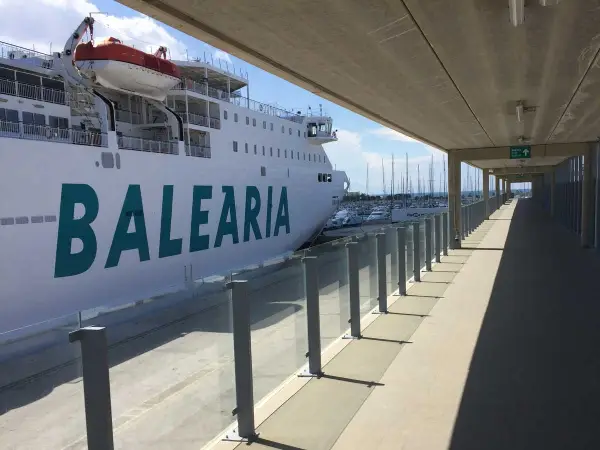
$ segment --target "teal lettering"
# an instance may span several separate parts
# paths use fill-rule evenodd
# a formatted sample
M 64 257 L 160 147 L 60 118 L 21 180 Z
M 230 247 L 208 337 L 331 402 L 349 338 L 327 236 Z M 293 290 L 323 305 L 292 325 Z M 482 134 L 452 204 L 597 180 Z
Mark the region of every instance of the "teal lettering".
M 272 210 L 272 204 L 273 190 L 272 186 L 269 186 L 268 189 L 267 207 L 266 222 L 266 238 L 269 238 L 271 236 L 271 232 Z
M 290 233 L 289 215 L 288 208 L 287 189 L 284 185 L 281 190 L 279 205 L 273 235 L 278 236 L 280 227 L 285 226 L 286 234 Z
M 233 186 L 223 186 L 222 191 L 225 195 L 215 240 L 214 247 L 220 247 L 224 236 L 227 235 L 231 235 L 233 243 L 235 244 L 239 243 L 239 239 L 237 223 L 235 199 Z
M 92 187 L 86 184 L 63 184 L 61 194 L 57 240 L 54 277 L 58 278 L 76 275 L 83 273 L 91 267 L 95 259 L 97 251 L 97 240 L 91 224 L 97 217 L 99 209 L 98 197 Z M 71 253 L 72 243 L 75 238 L 81 240 L 83 247 L 79 253 Z M 85 211 L 81 218 L 75 219 L 75 204 L 83 204 Z
M 173 185 L 167 185 L 163 187 L 163 193 L 161 217 L 160 239 L 159 246 L 159 258 L 162 258 L 181 254 L 182 250 L 182 238 L 171 239 L 172 214 L 173 204 Z
M 127 191 L 115 231 L 105 266 L 105 268 L 116 267 L 119 263 L 122 251 L 137 249 L 140 261 L 146 261 L 150 259 L 148 242 L 143 209 L 140 185 L 130 185 Z M 135 231 L 128 233 L 129 225 L 133 216 Z
M 250 228 L 252 230 L 255 240 L 260 240 L 262 238 L 257 218 L 260 212 L 261 202 L 260 193 L 257 187 L 253 186 L 247 186 L 246 191 L 244 222 L 244 242 L 250 241 Z M 254 199 L 254 206 L 252 206 L 252 202 Z
M 193 191 L 193 200 L 191 218 L 191 227 L 189 251 L 192 252 L 209 249 L 209 235 L 199 235 L 199 227 L 208 223 L 209 211 L 205 211 L 201 210 L 201 204 L 202 200 L 207 200 L 212 198 L 212 186 L 194 186 Z

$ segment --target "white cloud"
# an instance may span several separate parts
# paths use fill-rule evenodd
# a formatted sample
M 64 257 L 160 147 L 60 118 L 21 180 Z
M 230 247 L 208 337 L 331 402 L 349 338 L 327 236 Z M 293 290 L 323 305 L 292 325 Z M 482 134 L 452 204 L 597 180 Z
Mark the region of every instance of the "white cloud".
M 86 16 L 92 13 L 95 20 L 94 37 L 100 39 L 111 36 L 121 39 L 127 44 L 146 51 L 155 51 L 160 45 L 167 46 L 172 59 L 182 59 L 185 54 L 185 46 L 157 22 L 150 18 L 138 14 L 133 17 L 121 17 L 103 14 L 97 14 L 99 10 L 96 5 L 85 0 L 34 0 L 28 1 L 25 8 L 21 0 L 0 0 L 0 40 L 13 44 L 35 49 L 49 54 L 51 48 L 53 52 L 61 51 L 68 37 Z
M 214 57 L 216 60 L 220 60 L 225 61 L 230 64 L 232 64 L 232 62 L 231 58 L 229 54 L 221 50 L 216 50 L 214 53 Z
M 386 191 L 390 191 L 392 175 L 392 155 L 379 153 L 368 148 L 368 132 L 362 135 L 356 132 L 340 129 L 337 131 L 338 141 L 325 145 L 325 149 L 332 163 L 339 170 L 345 171 L 350 179 L 352 191 L 366 191 L 367 165 L 369 169 L 369 192 L 374 194 L 383 192 L 383 175 L 385 171 Z M 408 176 L 412 181 L 413 191 L 417 192 L 419 174 L 423 184 L 428 183 L 429 175 L 429 169 L 432 159 L 432 154 L 427 155 L 413 156 L 408 158 Z M 406 158 L 404 152 L 400 152 L 394 155 L 395 190 L 397 191 L 400 179 L 406 177 Z M 435 190 L 439 189 L 440 182 L 443 178 L 443 153 L 432 148 L 434 165 L 434 180 Z

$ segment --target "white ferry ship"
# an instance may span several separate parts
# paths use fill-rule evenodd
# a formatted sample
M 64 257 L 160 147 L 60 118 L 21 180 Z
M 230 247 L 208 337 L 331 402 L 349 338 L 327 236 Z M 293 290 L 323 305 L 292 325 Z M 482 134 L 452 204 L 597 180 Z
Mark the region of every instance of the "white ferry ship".
M 51 56 L 3 43 L 0 47 L 0 227 L 0 332 L 99 306 L 113 306 L 184 288 L 190 280 L 222 273 L 296 250 L 320 232 L 350 184 L 344 172 L 333 170 L 322 145 L 336 140 L 330 117 L 288 112 L 241 96 L 249 80 L 204 62 L 170 62 L 163 47 L 152 56 L 114 40 L 81 43 L 86 30 L 93 36 L 93 18 L 86 18 L 70 36 L 62 52 Z

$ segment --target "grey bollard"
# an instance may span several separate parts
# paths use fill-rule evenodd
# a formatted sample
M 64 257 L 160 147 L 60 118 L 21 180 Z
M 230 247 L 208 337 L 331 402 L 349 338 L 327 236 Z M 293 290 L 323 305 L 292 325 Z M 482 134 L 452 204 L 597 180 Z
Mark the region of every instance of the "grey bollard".
M 359 281 L 359 243 L 354 242 L 346 244 L 348 275 L 348 288 L 350 308 L 350 337 L 355 338 L 361 338 L 360 302 Z
M 387 291 L 386 268 L 386 237 L 385 233 L 377 233 L 376 236 L 377 262 L 378 284 L 378 293 L 379 313 L 387 313 Z
M 428 216 L 425 220 L 425 266 L 427 271 L 431 271 L 432 269 L 431 263 L 433 251 L 432 250 L 432 218 Z
M 414 222 L 413 225 L 413 269 L 414 281 L 417 282 L 421 281 L 420 276 L 420 242 L 420 222 Z
M 399 295 L 406 295 L 407 288 L 406 285 L 406 229 L 403 227 L 396 228 L 397 238 L 397 245 L 398 277 L 398 285 Z
M 91 326 L 78 329 L 68 334 L 70 343 L 80 341 L 82 362 L 85 412 L 86 418 L 87 446 L 88 450 L 110 450 L 114 448 L 113 436 L 111 402 L 107 340 L 105 328 Z
M 441 217 L 439 214 L 434 216 L 435 230 L 434 236 L 435 240 L 435 260 L 437 263 L 441 262 Z
M 303 374 L 305 376 L 322 376 L 321 357 L 320 326 L 319 297 L 319 287 L 318 274 L 317 257 L 303 257 L 302 261 L 304 265 L 304 280 L 306 300 L 307 332 L 308 330 L 308 361 L 309 363 L 308 372 Z
M 442 224 L 443 232 L 442 230 L 443 246 L 442 244 L 443 251 L 443 255 L 446 256 L 448 255 L 449 237 L 449 232 L 448 215 L 447 211 L 442 214 Z
M 237 436 L 232 437 L 228 436 L 228 439 L 254 441 L 257 436 L 255 429 L 252 363 L 251 338 L 250 315 L 250 302 L 248 296 L 248 286 L 246 281 L 236 280 L 225 284 L 231 294 L 231 303 L 233 334 L 234 364 L 236 400 L 236 407 L 233 412 L 237 417 Z

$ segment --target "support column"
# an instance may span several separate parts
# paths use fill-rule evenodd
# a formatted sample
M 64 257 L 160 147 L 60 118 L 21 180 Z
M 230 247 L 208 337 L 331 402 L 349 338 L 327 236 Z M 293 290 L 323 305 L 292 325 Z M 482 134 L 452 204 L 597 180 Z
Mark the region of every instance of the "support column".
M 581 235 L 581 246 L 588 249 L 591 245 L 591 238 L 590 227 L 591 209 L 592 187 L 592 175 L 591 152 L 591 146 L 584 152 L 583 163 L 583 177 L 582 184 L 581 207 L 581 219 L 580 223 Z
M 555 205 L 556 201 L 555 199 L 556 193 L 555 189 L 556 183 L 556 170 L 554 167 L 551 173 L 550 188 L 550 209 L 551 217 L 555 218 Z
M 484 212 L 484 220 L 488 219 L 490 214 L 489 209 L 489 169 L 483 169 L 483 190 Z
M 510 197 L 511 193 L 511 184 L 508 180 L 507 182 L 506 189 L 507 197 L 507 201 Z
M 496 209 L 499 209 L 501 205 L 500 183 L 500 178 L 497 176 L 495 176 L 495 183 L 496 203 Z
M 461 202 L 461 170 L 460 161 L 457 157 L 455 152 L 449 151 L 448 154 L 448 201 L 450 228 L 450 240 L 449 244 L 451 249 L 458 249 L 461 245 Z
M 507 180 L 505 177 L 502 181 L 503 187 L 502 186 L 503 196 L 503 200 L 502 202 L 503 204 L 505 200 L 506 202 L 505 195 L 507 192 Z

